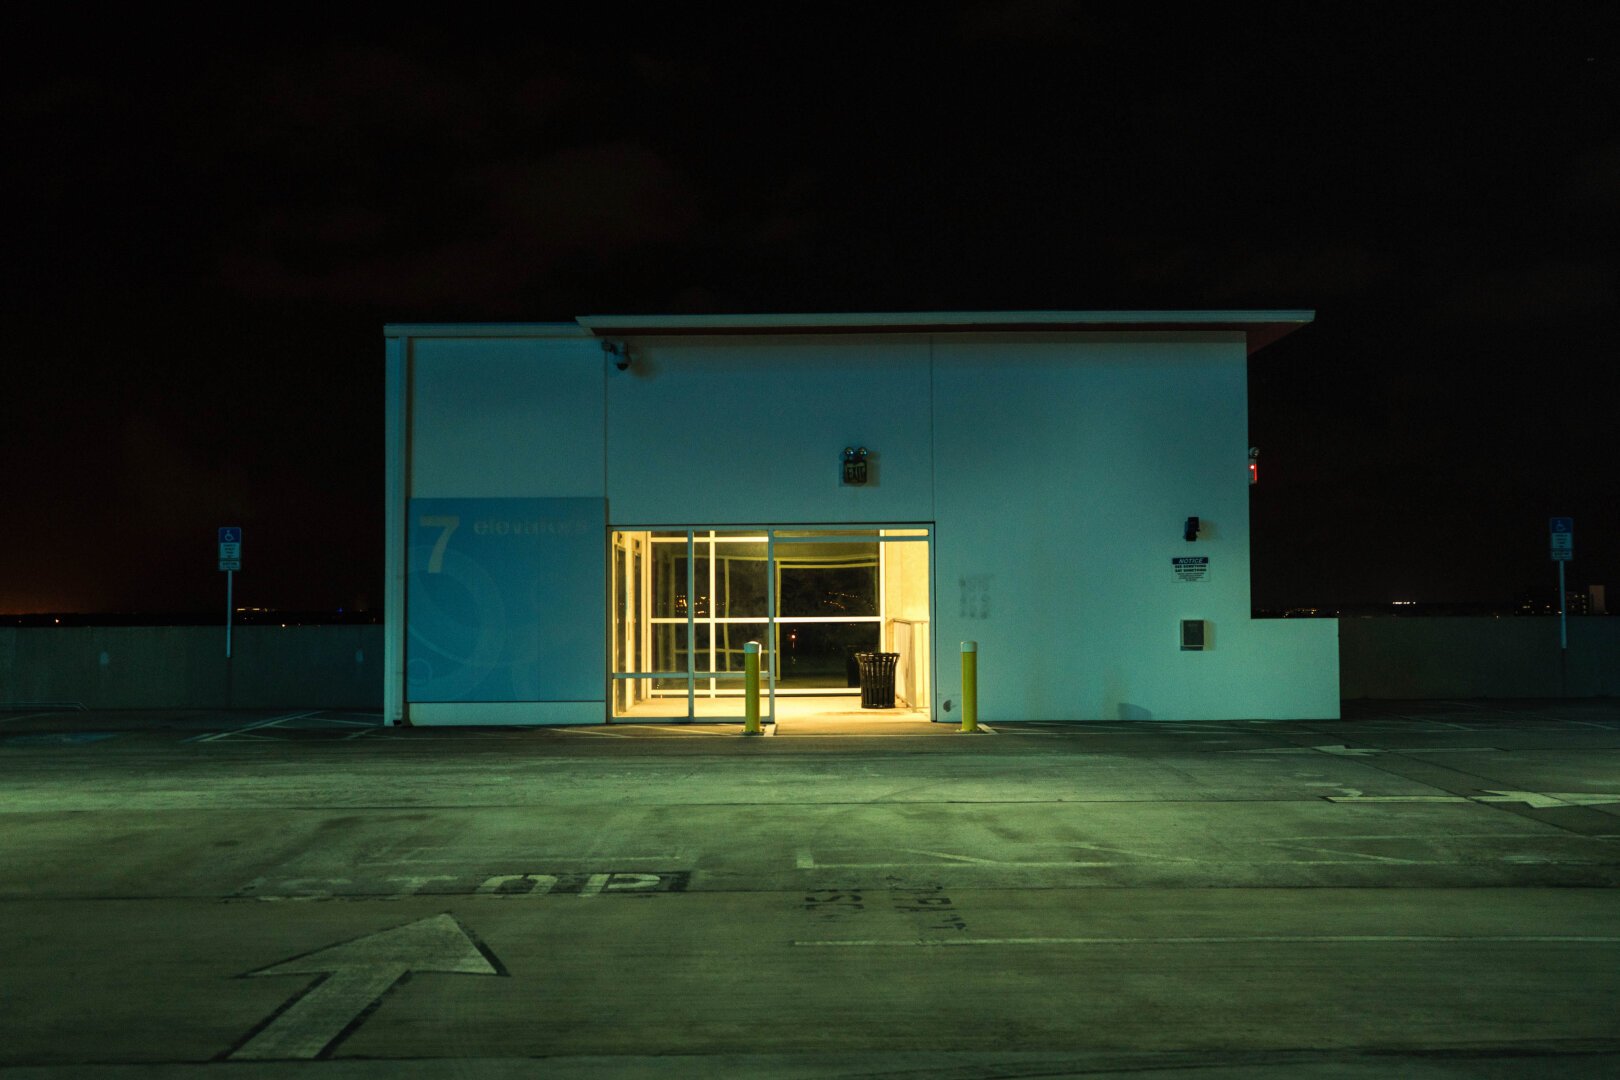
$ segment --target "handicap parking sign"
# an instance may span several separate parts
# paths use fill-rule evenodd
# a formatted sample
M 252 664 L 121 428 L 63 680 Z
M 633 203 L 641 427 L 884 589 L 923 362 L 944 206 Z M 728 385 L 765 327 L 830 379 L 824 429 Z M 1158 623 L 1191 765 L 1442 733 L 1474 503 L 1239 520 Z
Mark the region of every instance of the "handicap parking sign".
M 240 570 L 242 527 L 219 527 L 218 532 L 218 557 L 220 570 Z
M 1555 517 L 1550 519 L 1550 555 L 1554 561 L 1571 561 L 1573 548 L 1573 519 L 1569 517 Z

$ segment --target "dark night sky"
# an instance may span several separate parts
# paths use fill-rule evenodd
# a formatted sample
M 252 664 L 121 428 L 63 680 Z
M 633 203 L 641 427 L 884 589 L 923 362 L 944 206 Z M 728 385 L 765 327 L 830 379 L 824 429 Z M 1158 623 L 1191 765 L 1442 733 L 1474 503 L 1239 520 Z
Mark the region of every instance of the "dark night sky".
M 1262 449 L 1262 483 L 1253 494 L 1255 603 L 1262 607 L 1554 597 L 1556 573 L 1545 552 L 1548 515 L 1576 517 L 1571 587 L 1620 584 L 1620 490 L 1615 461 L 1620 254 L 1620 26 L 1609 5 L 1313 5 L 1246 17 L 1251 8 L 1177 8 L 1028 1 L 900 7 L 748 8 L 742 17 L 680 11 L 504 26 L 407 28 L 388 39 L 296 26 L 109 26 L 88 45 L 80 25 L 11 26 L 5 75 L 6 357 L 0 409 L 0 611 L 207 611 L 223 602 L 211 544 L 218 524 L 246 527 L 239 604 L 304 610 L 379 603 L 382 574 L 382 324 L 386 321 L 547 321 L 594 313 L 1093 308 L 1315 308 L 1318 322 L 1251 360 L 1251 441 Z

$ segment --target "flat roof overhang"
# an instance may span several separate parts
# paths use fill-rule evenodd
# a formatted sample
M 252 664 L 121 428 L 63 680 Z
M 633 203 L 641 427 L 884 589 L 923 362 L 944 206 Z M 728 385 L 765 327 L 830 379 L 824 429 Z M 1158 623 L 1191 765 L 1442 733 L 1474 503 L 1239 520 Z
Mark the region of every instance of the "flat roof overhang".
M 1314 320 L 1313 310 L 1157 310 L 1149 311 L 1048 311 L 666 315 L 582 315 L 572 323 L 490 324 L 386 324 L 384 331 L 387 337 L 540 337 L 767 336 L 817 334 L 936 334 L 1066 332 L 1157 332 L 1242 331 L 1251 354 Z
M 1156 310 L 1152 311 L 1055 311 L 840 313 L 626 316 L 602 315 L 577 317 L 576 322 L 598 336 L 739 335 L 778 335 L 834 333 L 894 333 L 917 334 L 964 333 L 1244 331 L 1250 354 L 1314 320 L 1313 310 Z

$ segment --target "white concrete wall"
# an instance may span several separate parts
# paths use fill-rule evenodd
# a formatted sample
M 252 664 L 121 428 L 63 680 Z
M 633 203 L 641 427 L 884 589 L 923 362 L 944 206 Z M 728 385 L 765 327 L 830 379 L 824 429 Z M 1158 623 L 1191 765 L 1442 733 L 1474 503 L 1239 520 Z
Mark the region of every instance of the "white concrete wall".
M 980 716 L 984 720 L 1316 717 L 1337 716 L 1337 656 L 1332 624 L 1257 625 L 1250 613 L 1245 349 L 1241 334 L 941 340 L 934 346 L 937 686 L 938 703 L 960 696 L 959 641 L 978 640 Z M 1181 652 L 1178 622 L 1190 617 L 1209 621 L 1209 650 Z M 1176 582 L 1170 560 L 1188 554 L 1211 558 L 1208 581 Z M 1183 521 L 1198 515 L 1204 528 L 1196 543 L 1182 539 Z

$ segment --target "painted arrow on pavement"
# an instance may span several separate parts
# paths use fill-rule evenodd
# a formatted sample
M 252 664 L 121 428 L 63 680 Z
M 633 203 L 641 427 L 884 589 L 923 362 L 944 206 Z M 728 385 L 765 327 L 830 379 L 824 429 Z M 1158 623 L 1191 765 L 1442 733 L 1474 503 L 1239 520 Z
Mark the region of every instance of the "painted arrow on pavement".
M 269 1060 L 310 1059 L 326 1053 L 347 1036 L 393 986 L 412 971 L 488 975 L 505 974 L 491 954 L 481 948 L 451 915 L 441 914 L 337 944 L 251 972 L 246 976 L 322 975 L 228 1057 L 232 1060 Z

